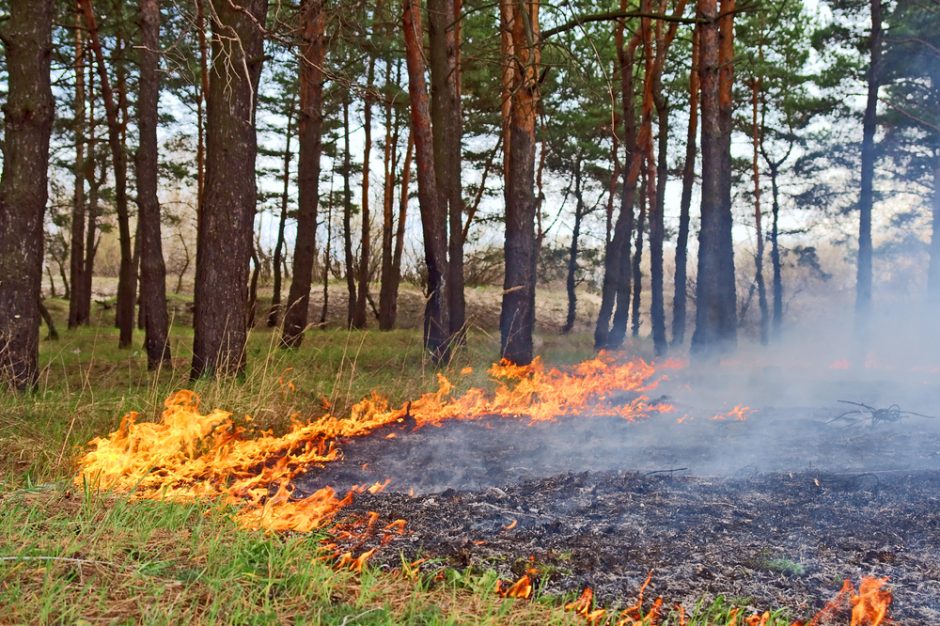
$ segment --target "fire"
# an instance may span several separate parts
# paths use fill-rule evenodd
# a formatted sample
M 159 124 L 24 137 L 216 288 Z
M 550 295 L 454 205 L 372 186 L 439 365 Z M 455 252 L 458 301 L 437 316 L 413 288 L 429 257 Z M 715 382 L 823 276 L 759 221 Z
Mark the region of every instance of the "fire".
M 851 619 L 850 626 L 878 626 L 888 623 L 888 610 L 893 599 L 892 593 L 887 586 L 887 578 L 877 578 L 867 577 L 862 579 L 857 592 L 851 581 L 846 578 L 840 591 L 806 626 L 819 626 L 846 608 L 851 608 Z
M 533 591 L 533 586 L 532 581 L 529 575 L 525 574 L 514 583 L 510 585 L 501 580 L 497 580 L 495 588 L 495 593 L 500 597 L 507 598 L 528 599 L 532 597 Z
M 590 624 L 594 624 L 603 619 L 606 614 L 606 610 L 601 608 L 593 609 L 594 600 L 592 587 L 586 586 L 583 590 L 579 598 L 574 601 L 565 604 L 565 610 L 573 612 L 582 617 Z
M 491 416 L 544 421 L 572 415 L 613 415 L 632 420 L 671 410 L 669 405 L 653 403 L 645 394 L 656 386 L 656 368 L 640 359 L 619 363 L 604 353 L 567 369 L 546 368 L 540 359 L 525 367 L 503 362 L 495 364 L 488 371 L 496 386 L 492 393 L 476 387 L 458 395 L 451 380 L 438 373 L 438 389 L 393 409 L 385 397 L 375 392 L 352 407 L 348 416 L 336 416 L 327 403 L 327 414 L 303 423 L 296 419 L 287 433 L 280 435 L 236 423 L 231 413 L 218 409 L 201 413 L 198 396 L 191 391 L 178 391 L 167 398 L 159 422 L 139 422 L 135 411 L 125 416 L 116 432 L 90 442 L 91 449 L 80 460 L 76 483 L 132 493 L 137 498 L 182 500 L 215 499 L 238 507 L 237 519 L 244 527 L 271 530 L 308 532 L 324 525 L 359 493 L 381 491 L 389 481 L 356 488 L 341 496 L 328 486 L 300 500 L 293 497 L 291 483 L 297 475 L 341 457 L 335 443 L 336 439 L 365 436 L 382 427 L 411 420 L 418 428 L 454 419 L 480 419 Z M 292 386 L 281 379 L 278 384 L 293 391 Z M 631 400 L 622 399 L 625 392 L 634 394 Z
M 724 413 L 714 415 L 711 419 L 715 421 L 725 421 L 729 420 L 738 421 L 746 421 L 750 415 L 754 413 L 755 410 L 743 404 L 738 404 L 731 409 Z

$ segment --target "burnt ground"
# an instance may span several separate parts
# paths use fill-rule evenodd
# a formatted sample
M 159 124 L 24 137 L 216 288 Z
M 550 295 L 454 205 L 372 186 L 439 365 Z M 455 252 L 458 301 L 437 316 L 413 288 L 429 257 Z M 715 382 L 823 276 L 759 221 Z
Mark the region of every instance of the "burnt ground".
M 388 478 L 392 481 L 385 493 L 361 496 L 345 514 L 354 517 L 376 510 L 383 520 L 407 519 L 407 533 L 379 551 L 371 562 L 396 567 L 405 559 L 428 557 L 437 565 L 498 570 L 508 580 L 519 576 L 532 556 L 540 566 L 548 593 L 574 592 L 591 583 L 602 606 L 629 605 L 650 569 L 655 571 L 650 593 L 691 606 L 698 599 L 722 594 L 759 609 L 789 607 L 796 617 L 809 617 L 850 577 L 889 576 L 895 595 L 892 615 L 900 624 L 940 624 L 940 419 L 912 417 L 886 424 L 827 422 L 845 409 L 836 405 L 824 408 L 763 409 L 743 421 L 708 419 L 717 411 L 686 407 L 636 423 L 605 417 L 575 417 L 531 425 L 524 419 L 486 419 L 415 430 L 405 423 L 363 439 L 341 442 L 345 459 L 313 471 L 296 482 L 301 495 L 327 484 L 339 489 Z

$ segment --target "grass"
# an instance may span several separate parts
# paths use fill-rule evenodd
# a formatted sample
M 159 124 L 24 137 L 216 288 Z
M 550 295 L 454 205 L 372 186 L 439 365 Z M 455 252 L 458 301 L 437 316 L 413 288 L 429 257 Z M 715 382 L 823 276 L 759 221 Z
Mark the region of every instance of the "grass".
M 336 570 L 323 559 L 318 536 L 244 531 L 231 520 L 231 510 L 213 503 L 177 503 L 133 500 L 126 495 L 96 493 L 73 486 L 74 463 L 89 439 L 112 432 L 125 412 L 136 410 L 145 418 L 157 416 L 169 391 L 190 386 L 187 379 L 191 329 L 176 325 L 172 330 L 173 367 L 148 374 L 141 350 L 117 350 L 117 331 L 101 324 L 62 333 L 60 342 L 42 341 L 41 357 L 44 368 L 39 388 L 32 394 L 0 396 L 0 602 L 2 623 L 149 623 L 478 624 L 582 624 L 584 620 L 562 609 L 564 598 L 544 597 L 531 602 L 498 599 L 494 595 L 495 573 L 451 570 L 433 577 L 367 569 L 360 575 Z M 260 328 L 250 335 L 247 373 L 238 380 L 197 382 L 204 407 L 222 407 L 238 415 L 247 414 L 275 429 L 284 426 L 292 415 L 319 416 L 328 402 L 339 413 L 375 389 L 383 390 L 394 404 L 436 387 L 436 373 L 422 352 L 420 331 L 311 330 L 300 350 L 284 351 L 276 348 L 272 331 Z M 444 373 L 463 386 L 487 384 L 485 371 L 497 352 L 498 336 L 476 329 Z M 540 351 L 550 363 L 576 362 L 591 355 L 589 337 L 544 336 Z M 732 606 L 721 599 L 698 608 L 688 626 L 732 623 Z M 60 326 L 64 326 L 65 302 L 46 301 Z M 767 623 L 772 626 L 790 623 L 780 616 Z M 465 366 L 474 368 L 471 375 L 458 375 Z M 663 623 L 678 624 L 674 615 Z

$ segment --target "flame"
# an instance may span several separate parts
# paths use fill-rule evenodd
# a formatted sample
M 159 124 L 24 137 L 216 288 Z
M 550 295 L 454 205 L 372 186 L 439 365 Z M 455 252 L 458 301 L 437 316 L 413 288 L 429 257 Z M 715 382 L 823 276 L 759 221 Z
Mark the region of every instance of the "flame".
M 528 599 L 532 597 L 533 591 L 532 581 L 529 575 L 525 574 L 514 583 L 510 585 L 501 580 L 497 580 L 495 588 L 495 593 L 500 597 L 507 598 Z
M 750 415 L 754 413 L 755 410 L 743 404 L 738 404 L 725 413 L 717 414 L 711 417 L 712 420 L 717 421 L 724 421 L 728 420 L 741 421 L 746 421 Z
M 851 619 L 850 626 L 880 626 L 888 623 L 887 618 L 889 608 L 893 599 L 892 592 L 886 587 L 888 578 L 878 578 L 866 577 L 861 580 L 857 593 L 851 581 L 846 579 L 837 595 L 825 605 L 822 610 L 805 626 L 818 626 L 831 618 L 847 607 L 851 607 Z
M 375 392 L 352 407 L 348 416 L 336 416 L 326 401 L 327 414 L 307 422 L 295 420 L 287 433 L 279 436 L 236 423 L 230 412 L 218 409 L 202 414 L 196 393 L 184 389 L 167 397 L 159 422 L 139 422 L 135 411 L 125 415 L 115 433 L 90 441 L 90 449 L 80 460 L 75 483 L 128 492 L 139 498 L 179 500 L 214 499 L 239 507 L 235 518 L 245 527 L 271 530 L 308 532 L 323 526 L 359 493 L 382 491 L 389 481 L 352 489 L 342 496 L 327 486 L 302 499 L 293 499 L 291 481 L 305 471 L 339 459 L 336 439 L 366 436 L 381 427 L 412 420 L 417 428 L 453 419 L 480 419 L 491 416 L 545 421 L 577 414 L 616 415 L 630 421 L 672 409 L 669 405 L 653 403 L 643 394 L 656 387 L 655 367 L 639 359 L 621 363 L 604 353 L 566 369 L 546 368 L 539 358 L 524 367 L 501 361 L 487 371 L 496 384 L 493 392 L 474 387 L 461 394 L 455 393 L 453 382 L 438 373 L 438 389 L 398 408 L 391 408 L 387 399 Z M 277 383 L 292 392 L 293 385 L 282 378 Z M 623 392 L 633 392 L 633 399 L 623 400 Z
M 585 619 L 590 624 L 595 624 L 601 621 L 606 615 L 606 610 L 601 608 L 593 609 L 594 600 L 592 587 L 586 585 L 580 596 L 575 600 L 564 605 L 565 611 L 571 611 Z

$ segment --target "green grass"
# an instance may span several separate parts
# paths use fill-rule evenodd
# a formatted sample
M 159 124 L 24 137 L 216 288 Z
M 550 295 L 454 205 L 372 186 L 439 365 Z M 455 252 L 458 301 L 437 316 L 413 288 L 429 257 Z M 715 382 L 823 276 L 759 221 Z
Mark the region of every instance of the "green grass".
M 2 623 L 151 623 L 498 624 L 581 624 L 583 620 L 561 609 L 565 598 L 543 597 L 531 602 L 498 599 L 494 594 L 495 574 L 490 571 L 447 571 L 439 577 L 367 570 L 360 575 L 336 570 L 323 559 L 318 535 L 274 534 L 242 530 L 232 519 L 232 510 L 212 503 L 179 503 L 133 500 L 126 495 L 97 493 L 72 486 L 75 462 L 91 438 L 112 432 L 127 411 L 138 411 L 144 419 L 157 417 L 169 392 L 191 386 L 187 380 L 192 330 L 178 325 L 172 328 L 173 367 L 148 374 L 141 349 L 118 350 L 116 329 L 101 324 L 70 331 L 64 330 L 65 302 L 47 300 L 63 339 L 41 342 L 42 377 L 37 391 L 25 395 L 0 394 L 0 600 Z M 340 415 L 352 404 L 378 388 L 395 404 L 437 387 L 436 374 L 421 347 L 420 331 L 379 331 L 311 330 L 299 350 L 278 350 L 273 332 L 261 327 L 250 334 L 247 373 L 237 380 L 200 381 L 194 385 L 205 408 L 221 407 L 278 430 L 295 414 L 302 418 L 322 415 L 327 401 Z M 486 369 L 498 352 L 498 336 L 476 328 L 444 373 L 462 387 L 488 384 Z M 548 363 L 572 363 L 591 356 L 589 336 L 543 336 L 541 352 Z M 698 608 L 688 626 L 731 624 L 732 606 L 721 599 Z M 790 623 L 779 616 L 769 626 Z M 469 376 L 458 373 L 469 365 L 474 371 Z M 662 623 L 678 624 L 674 614 Z

